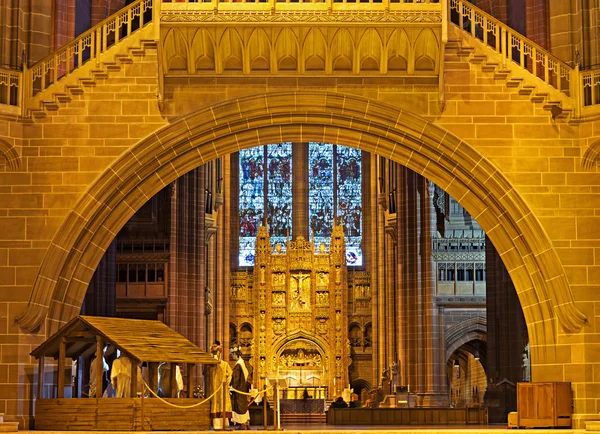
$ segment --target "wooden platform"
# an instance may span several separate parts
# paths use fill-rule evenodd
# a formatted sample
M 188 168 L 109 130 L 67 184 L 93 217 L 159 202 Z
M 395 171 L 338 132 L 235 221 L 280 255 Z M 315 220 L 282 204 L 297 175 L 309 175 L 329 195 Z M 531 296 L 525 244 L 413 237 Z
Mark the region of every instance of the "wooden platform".
M 208 430 L 210 426 L 209 415 L 209 402 L 192 408 L 175 408 L 153 398 L 59 398 L 55 399 L 38 399 L 35 403 L 35 430 L 78 431 L 143 431 Z M 188 406 L 199 403 L 198 399 L 188 398 L 173 398 L 164 400 L 180 406 Z
M 370 425 L 374 426 L 379 425 L 421 425 L 425 426 L 432 425 L 487 425 L 487 407 L 459 408 L 419 408 L 357 408 L 329 409 L 327 416 L 327 423 L 334 425 Z

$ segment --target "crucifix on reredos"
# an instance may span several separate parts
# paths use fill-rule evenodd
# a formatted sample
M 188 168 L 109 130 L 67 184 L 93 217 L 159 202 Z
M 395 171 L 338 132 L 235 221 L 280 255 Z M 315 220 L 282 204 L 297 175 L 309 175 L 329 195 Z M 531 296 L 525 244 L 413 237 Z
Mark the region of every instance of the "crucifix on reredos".
M 288 384 L 295 386 L 307 385 L 323 387 L 330 394 L 337 393 L 348 384 L 348 366 L 351 358 L 347 342 L 348 319 L 347 278 L 344 238 L 342 226 L 334 226 L 330 247 L 326 250 L 301 236 L 287 242 L 284 248 L 272 247 L 266 226 L 261 226 L 258 231 L 256 242 L 256 257 L 253 275 L 253 288 L 246 312 L 247 316 L 255 319 L 252 352 L 252 356 L 258 366 L 259 378 L 289 377 Z

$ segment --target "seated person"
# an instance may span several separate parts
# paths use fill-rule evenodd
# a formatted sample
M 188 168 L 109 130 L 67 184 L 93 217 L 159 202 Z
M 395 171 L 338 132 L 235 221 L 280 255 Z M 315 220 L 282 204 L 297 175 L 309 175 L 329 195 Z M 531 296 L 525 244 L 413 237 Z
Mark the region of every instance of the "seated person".
M 348 404 L 345 402 L 341 396 L 339 396 L 330 406 L 330 408 L 348 408 Z

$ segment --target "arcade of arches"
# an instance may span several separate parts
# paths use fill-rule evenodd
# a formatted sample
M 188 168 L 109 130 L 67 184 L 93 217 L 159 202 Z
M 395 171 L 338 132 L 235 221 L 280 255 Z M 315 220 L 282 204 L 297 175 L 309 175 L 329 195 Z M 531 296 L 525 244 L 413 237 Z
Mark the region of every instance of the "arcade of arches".
M 514 407 L 517 381 L 570 381 L 572 386 L 576 427 L 600 413 L 597 304 L 600 273 L 600 178 L 597 172 L 599 118 L 592 103 L 579 110 L 577 95 L 563 93 L 560 84 L 545 82 L 533 66 L 495 57 L 461 18 L 461 26 L 453 25 L 453 1 L 391 2 L 385 10 L 367 15 L 346 10 L 343 21 L 330 7 L 314 23 L 291 11 L 244 15 L 227 9 L 204 18 L 200 3 L 138 0 L 146 9 L 146 24 L 130 35 L 114 33 L 110 48 L 77 69 L 82 57 L 66 63 L 67 75 L 58 81 L 60 58 L 31 82 L 32 96 L 20 88 L 27 78 L 27 67 L 14 87 L 1 75 L 0 125 L 0 413 L 26 427 L 32 426 L 37 367 L 29 352 L 77 314 L 161 320 L 205 350 L 217 339 L 230 348 L 238 345 L 261 381 L 274 375 L 285 376 L 291 388 L 311 387 L 310 394 L 332 400 L 350 386 L 358 392 L 385 386 L 409 391 L 410 406 L 488 406 L 490 421 L 503 422 Z M 560 38 L 561 24 L 597 10 L 572 11 L 561 1 L 503 0 L 498 17 L 574 67 L 576 46 L 593 58 L 597 49 L 590 25 L 568 32 L 569 38 Z M 20 45 L 31 51 L 30 67 L 60 44 L 74 38 L 76 26 L 101 24 L 118 2 L 88 0 L 90 10 L 69 12 L 67 0 L 57 1 L 53 13 L 37 14 L 55 43 L 36 44 L 41 35 L 25 26 L 12 35 L 8 24 L 0 23 L 4 64 L 21 62 Z M 410 14 L 428 19 L 404 19 L 401 7 L 412 7 Z M 20 8 L 19 12 L 27 23 L 37 11 Z M 294 23 L 288 30 L 276 21 L 278 14 Z M 46 366 L 47 383 L 51 386 L 56 367 Z M 533 19 L 542 3 L 546 20 Z M 480 6 L 493 15 L 496 8 L 482 1 Z M 596 99 L 596 86 L 590 86 L 588 102 Z M 524 18 L 513 12 L 526 4 Z M 11 8 L 3 4 L 1 14 L 8 17 Z M 192 372 L 202 382 L 201 370 Z

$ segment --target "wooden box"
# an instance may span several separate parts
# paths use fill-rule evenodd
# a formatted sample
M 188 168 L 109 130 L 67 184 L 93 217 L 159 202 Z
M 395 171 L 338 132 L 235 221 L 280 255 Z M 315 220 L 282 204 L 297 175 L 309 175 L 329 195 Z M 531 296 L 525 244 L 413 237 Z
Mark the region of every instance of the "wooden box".
M 565 427 L 570 428 L 572 425 L 572 395 L 570 382 L 545 382 L 541 383 L 517 383 L 517 403 L 518 425 L 520 428 L 524 427 L 529 428 L 548 427 L 552 428 Z

